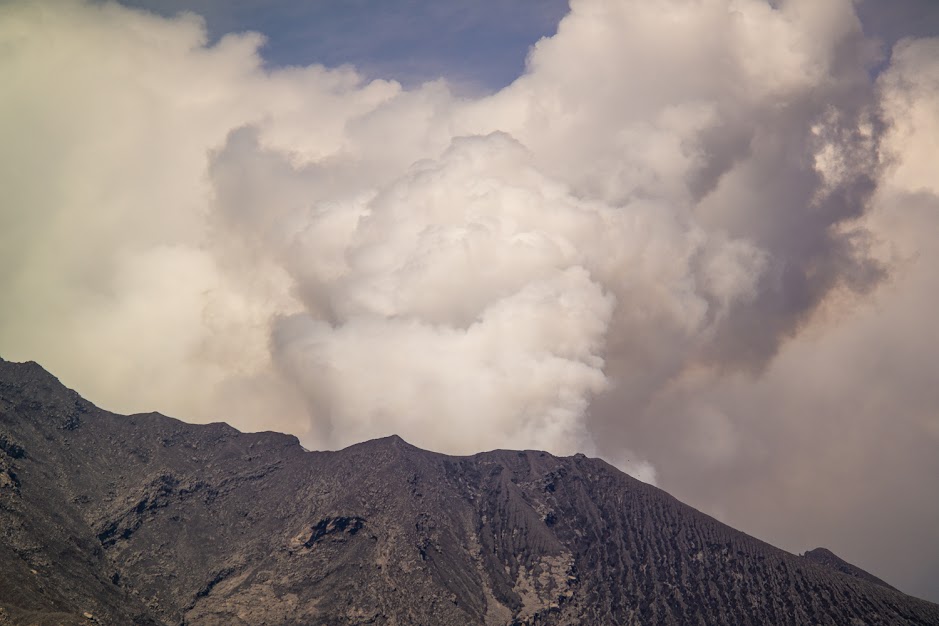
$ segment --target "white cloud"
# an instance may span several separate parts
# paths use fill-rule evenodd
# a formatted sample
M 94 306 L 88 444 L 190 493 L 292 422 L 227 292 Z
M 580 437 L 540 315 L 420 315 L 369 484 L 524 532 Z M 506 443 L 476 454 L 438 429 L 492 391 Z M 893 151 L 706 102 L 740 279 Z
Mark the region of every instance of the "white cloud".
M 796 2 L 777 12 L 761 2 L 707 2 L 655 10 L 643 3 L 577 2 L 554 38 L 542 40 L 532 52 L 529 73 L 499 94 L 477 100 L 455 99 L 441 81 L 407 92 L 391 81 L 362 82 L 351 69 L 299 68 L 263 71 L 254 35 L 229 36 L 207 49 L 201 22 L 191 16 L 165 20 L 112 5 L 17 3 L 6 8 L 4 40 L 18 52 L 3 59 L 18 97 L 6 102 L 3 118 L 13 140 L 4 157 L 25 174 L 7 176 L 7 221 L 20 229 L 6 249 L 24 268 L 4 277 L 16 304 L 6 307 L 6 349 L 38 357 L 122 410 L 171 396 L 170 411 L 207 420 L 222 408 L 214 391 L 246 376 L 265 379 L 284 373 L 297 392 L 285 424 L 309 435 L 308 445 L 333 445 L 387 430 L 400 413 L 402 434 L 453 451 L 515 443 L 567 451 L 594 446 L 586 420 L 592 396 L 604 387 L 631 412 L 689 364 L 712 352 L 724 360 L 732 323 L 755 314 L 776 317 L 757 338 L 763 347 L 747 358 L 768 359 L 784 332 L 825 295 L 825 282 L 793 304 L 772 276 L 781 270 L 806 283 L 806 265 L 824 267 L 838 248 L 826 228 L 843 218 L 803 204 L 819 187 L 816 163 L 837 164 L 839 176 L 824 179 L 833 197 L 871 169 L 868 160 L 843 158 L 872 148 L 837 130 L 864 114 L 863 60 L 835 68 L 836 46 L 863 47 L 849 2 L 820 11 Z M 484 386 L 501 385 L 482 407 L 496 423 L 476 436 L 437 440 L 429 428 L 449 403 L 449 422 L 478 420 L 443 398 L 474 377 Z M 371 362 L 370 401 L 340 380 L 310 386 L 309 359 L 318 364 Z M 391 353 L 422 339 L 434 355 L 449 349 L 457 356 L 436 365 L 403 366 Z M 538 390 L 513 393 L 507 376 L 554 360 L 575 368 L 526 377 Z M 302 358 L 287 341 L 303 318 L 316 341 L 301 344 L 325 351 Z M 93 345 L 113 354 L 94 375 L 81 365 Z M 811 130 L 826 137 L 822 157 L 809 158 Z M 767 193 L 764 178 L 769 172 L 796 187 Z M 787 231 L 813 236 L 812 249 L 795 249 Z M 563 425 L 542 434 L 526 425 L 544 419 Z M 616 425 L 620 416 L 594 410 L 593 419 Z M 684 33 L 670 44 L 654 33 Z M 384 393 L 413 386 L 433 392 Z

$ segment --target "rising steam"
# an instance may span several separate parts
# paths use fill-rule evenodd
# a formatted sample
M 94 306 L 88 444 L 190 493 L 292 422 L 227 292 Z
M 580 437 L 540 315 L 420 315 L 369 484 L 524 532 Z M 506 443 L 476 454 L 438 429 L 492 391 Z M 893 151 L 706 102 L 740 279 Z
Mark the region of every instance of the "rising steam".
M 231 409 L 214 389 L 246 395 L 270 386 L 239 379 L 276 379 L 292 425 L 311 447 L 335 447 L 394 431 L 430 447 L 459 453 L 504 445 L 597 453 L 590 420 L 626 426 L 667 383 L 691 367 L 761 367 L 835 286 L 868 287 L 879 275 L 852 220 L 864 214 L 877 172 L 877 119 L 867 65 L 874 59 L 849 2 L 789 2 L 778 10 L 756 1 L 674 2 L 670 12 L 646 2 L 576 2 L 556 35 L 533 48 L 527 73 L 498 94 L 459 100 L 442 81 L 404 92 L 395 82 L 364 82 L 350 70 L 261 70 L 254 36 L 230 37 L 206 49 L 200 24 L 189 17 L 170 22 L 110 5 L 13 5 L 5 36 L 20 53 L 4 61 L 11 73 L 31 71 L 18 100 L 45 103 L 38 111 L 22 112 L 36 128 L 65 127 L 37 147 L 34 168 L 63 183 L 53 194 L 11 181 L 28 228 L 29 258 L 37 240 L 57 248 L 24 267 L 42 273 L 40 285 L 80 272 L 46 295 L 72 311 L 54 314 L 83 325 L 68 343 L 122 357 L 98 386 L 130 384 L 136 398 L 143 378 L 164 396 L 178 396 L 181 414 L 224 415 Z M 55 47 L 14 36 L 17 29 L 55 38 Z M 602 410 L 590 410 L 599 393 L 606 395 Z M 120 27 L 121 38 L 99 36 Z

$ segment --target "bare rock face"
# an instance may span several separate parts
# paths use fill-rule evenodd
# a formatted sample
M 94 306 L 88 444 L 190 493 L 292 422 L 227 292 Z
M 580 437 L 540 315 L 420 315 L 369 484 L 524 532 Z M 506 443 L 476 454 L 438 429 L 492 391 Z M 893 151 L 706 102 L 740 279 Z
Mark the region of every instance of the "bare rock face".
M 367 442 L 338 452 L 306 452 L 294 437 L 273 433 L 243 434 L 224 424 L 191 425 L 157 414 L 119 416 L 95 408 L 35 364 L 0 364 L 0 624 L 274 625 L 384 624 L 388 625 L 761 624 L 939 624 L 939 606 L 902 594 L 859 569 L 815 551 L 799 558 L 734 530 L 598 460 L 582 456 L 560 458 L 538 451 L 498 451 L 457 458 L 420 450 L 395 437 Z

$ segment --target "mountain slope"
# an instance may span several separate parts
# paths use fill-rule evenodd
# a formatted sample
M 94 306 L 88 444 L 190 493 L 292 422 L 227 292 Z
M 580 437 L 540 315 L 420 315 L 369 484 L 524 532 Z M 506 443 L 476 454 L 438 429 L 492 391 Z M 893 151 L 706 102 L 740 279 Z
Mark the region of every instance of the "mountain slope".
M 860 568 L 852 564 L 845 561 L 827 549 L 819 547 L 804 553 L 804 557 L 825 565 L 839 572 L 865 580 L 886 587 L 890 589 L 894 589 L 891 585 Z
M 465 458 L 422 451 L 395 437 L 363 443 L 338 452 L 305 452 L 294 437 L 272 433 L 243 434 L 223 424 L 191 425 L 157 414 L 119 416 L 95 408 L 35 364 L 0 364 L 0 624 L 421 624 L 939 624 L 939 607 L 812 559 L 791 555 L 730 528 L 600 461 L 581 456 L 558 458 L 543 452 L 494 451 Z

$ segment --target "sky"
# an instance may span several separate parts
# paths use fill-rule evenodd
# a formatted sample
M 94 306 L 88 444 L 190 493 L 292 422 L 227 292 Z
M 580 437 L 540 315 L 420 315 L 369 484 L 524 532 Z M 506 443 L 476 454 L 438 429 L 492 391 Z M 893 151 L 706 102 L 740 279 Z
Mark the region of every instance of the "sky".
M 523 70 L 528 48 L 540 38 L 554 34 L 558 22 L 568 11 L 568 0 L 455 0 L 448 2 L 434 2 L 430 0 L 395 0 L 391 2 L 368 0 L 318 0 L 311 2 L 283 0 L 125 0 L 122 4 L 152 11 L 168 18 L 183 12 L 191 12 L 204 17 L 209 42 L 215 41 L 231 32 L 255 31 L 264 34 L 266 39 L 261 51 L 267 67 L 301 66 L 317 63 L 332 67 L 350 63 L 364 76 L 371 78 L 390 78 L 410 87 L 444 76 L 452 85 L 465 91 L 476 92 L 501 88 L 513 81 Z
M 0 7 L 0 291 L 0 357 L 37 361 L 96 404 L 118 412 L 158 411 L 195 422 L 224 420 L 243 430 L 276 430 L 296 434 L 308 449 L 333 449 L 393 432 L 424 448 L 458 455 L 502 447 L 597 455 L 741 530 L 796 553 L 822 545 L 909 593 L 939 601 L 939 384 L 939 274 L 934 235 L 939 228 L 939 6 L 932 0 L 656 0 L 585 0 L 515 3 L 170 1 L 7 0 Z

